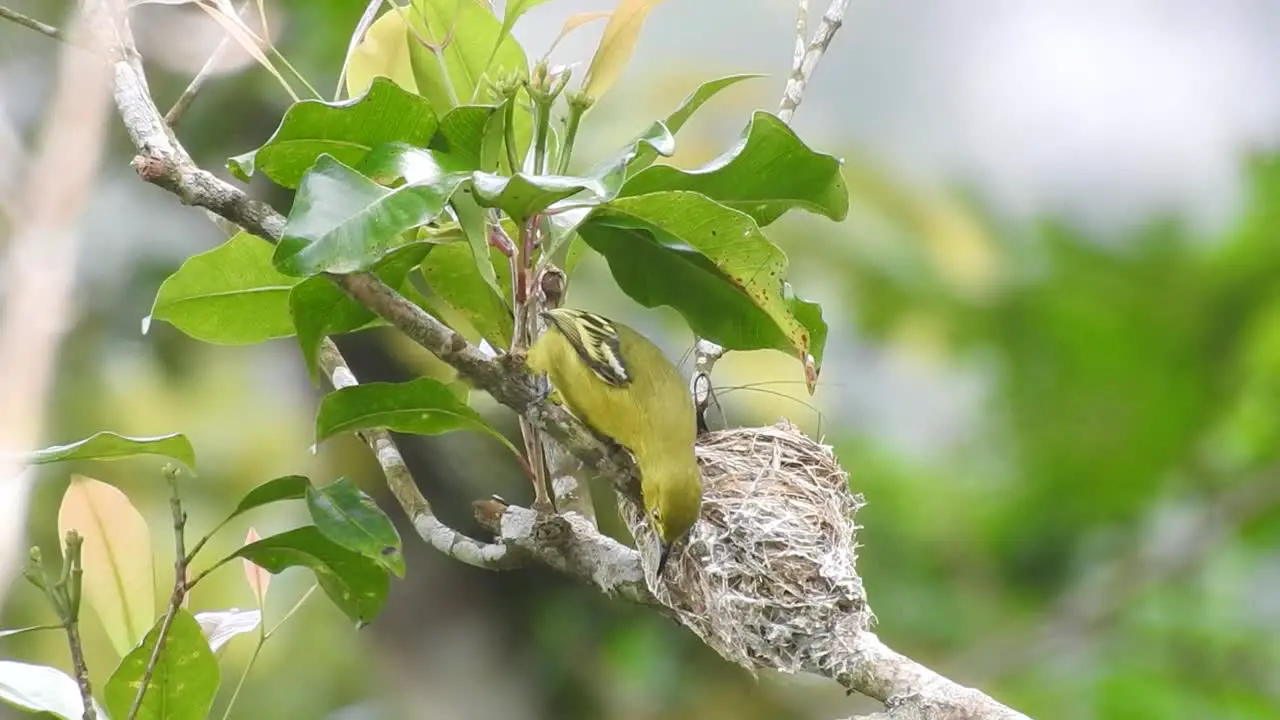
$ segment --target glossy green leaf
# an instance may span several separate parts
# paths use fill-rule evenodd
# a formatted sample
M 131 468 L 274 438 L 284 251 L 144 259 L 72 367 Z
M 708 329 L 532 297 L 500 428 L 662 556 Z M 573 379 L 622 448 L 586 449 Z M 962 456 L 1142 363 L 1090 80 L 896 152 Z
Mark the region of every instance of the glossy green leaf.
M 463 244 L 435 246 L 422 263 L 422 273 L 433 293 L 465 317 L 481 336 L 495 347 L 506 348 L 510 346 L 513 329 L 513 311 L 481 275 L 470 248 Z M 485 262 L 493 273 L 486 248 Z
M 429 222 L 440 215 L 449 196 L 466 178 L 466 174 L 447 174 L 419 184 L 406 184 L 392 190 L 376 184 L 332 157 L 323 155 L 303 180 L 273 260 L 279 270 L 288 274 L 306 276 L 326 272 L 342 274 L 366 270 L 394 249 L 414 240 L 405 233 Z
M 841 172 L 841 162 L 832 156 L 810 150 L 798 137 L 790 127 L 772 114 L 757 111 L 742 138 L 732 149 L 698 169 L 688 171 L 666 165 L 652 166 L 628 180 L 620 194 L 627 197 L 667 191 L 686 190 L 697 192 L 725 205 L 749 214 L 762 226 L 768 225 L 790 209 L 799 208 L 839 221 L 847 216 L 849 205 L 849 193 Z
M 554 203 L 585 192 L 581 202 L 586 203 L 600 202 L 610 194 L 604 184 L 596 178 L 552 175 L 537 176 L 520 173 L 510 176 L 478 172 L 473 177 L 473 188 L 477 202 L 482 206 L 498 208 L 515 220 L 519 222 L 545 210 Z
M 286 188 L 296 188 L 306 172 L 325 153 L 345 164 L 354 166 L 373 148 L 384 143 L 399 142 L 425 147 L 436 132 L 438 119 L 427 99 L 401 88 L 386 77 L 376 77 L 366 93 L 360 97 L 333 103 L 314 100 L 300 101 L 289 108 L 276 131 L 261 148 L 228 160 L 228 169 L 245 182 L 256 171 L 260 171 L 276 183 Z
M 144 321 L 144 334 L 153 320 L 165 321 L 192 338 L 210 343 L 232 345 L 251 344 L 294 334 L 288 308 L 288 293 L 299 280 L 280 273 L 272 264 L 272 246 L 268 241 L 241 231 L 218 247 L 190 258 L 161 284 L 150 315 Z
M 327 537 L 314 526 L 306 526 L 265 538 L 242 547 L 222 562 L 237 558 L 247 559 L 276 575 L 292 567 L 305 567 L 312 570 L 320 586 L 339 609 L 360 626 L 370 623 L 384 607 L 389 587 L 389 576 L 380 565 L 360 554 L 347 549 Z
M 750 217 L 692 192 L 665 192 L 618 199 L 598 210 L 579 230 L 586 242 L 606 258 L 621 289 L 646 307 L 669 305 L 681 313 L 695 333 L 730 349 L 745 350 L 771 348 L 784 350 L 803 359 L 812 353 L 815 375 L 820 367 L 827 328 L 815 306 L 788 296 L 786 255 L 763 234 Z
M 483 0 L 415 0 L 406 12 L 411 25 L 425 42 L 437 46 L 431 49 L 410 33 L 410 61 L 418 91 L 439 111 L 470 103 L 496 100 L 484 78 L 494 79 L 514 74 L 520 78 L 528 78 L 528 63 L 523 49 L 509 34 L 499 42 L 502 24 Z
M 158 455 L 177 460 L 191 470 L 195 470 L 195 459 L 194 450 L 189 440 L 185 435 L 178 433 L 152 437 L 131 437 L 103 430 L 83 440 L 63 445 L 52 446 L 21 456 L 21 461 L 26 464 L 37 465 L 63 461 L 88 460 L 112 460 L 147 455 Z
M 337 390 L 324 397 L 320 404 L 316 422 L 317 442 L 341 433 L 380 428 L 401 433 L 431 435 L 460 430 L 471 430 L 490 434 L 515 452 L 509 441 L 472 409 L 459 399 L 456 393 L 445 384 L 430 378 L 419 378 L 405 383 L 367 383 Z
M 331 540 L 376 562 L 400 577 L 404 577 L 405 569 L 401 539 L 393 523 L 371 498 L 345 476 L 324 487 L 308 489 L 306 499 L 309 512 L 317 528 Z
M 0 659 L 0 702 L 34 713 L 47 713 L 64 720 L 82 720 L 84 713 L 84 706 L 79 687 L 75 680 L 60 670 L 50 667 Z M 105 713 L 95 700 L 94 706 L 99 718 L 105 718 Z
M 486 129 L 498 110 L 496 105 L 464 105 L 451 109 L 441 120 L 439 129 L 430 144 L 430 148 L 448 157 L 457 166 L 450 166 L 455 170 L 493 170 L 497 165 L 486 167 L 482 161 L 482 150 L 486 134 Z
M 677 133 L 692 116 L 708 101 L 720 92 L 742 81 L 766 76 L 759 74 L 738 74 L 704 82 L 682 101 L 680 105 L 665 119 L 664 124 L 672 134 Z M 654 148 L 641 148 L 628 168 L 628 174 L 634 174 L 652 164 L 660 153 Z
M 136 718 L 140 720 L 205 720 L 209 715 L 220 681 L 220 669 L 216 658 L 197 620 L 187 610 L 179 609 L 173 617 L 161 647 Z M 111 717 L 126 718 L 142 684 L 163 623 L 162 617 L 138 646 L 128 653 L 105 683 L 104 702 Z
M 265 505 L 284 500 L 299 499 L 305 498 L 307 490 L 311 487 L 310 481 L 307 477 L 298 475 L 289 475 L 275 478 L 254 488 L 247 493 L 228 517 L 224 520 L 223 524 L 249 511 Z
M 291 312 L 300 348 L 309 373 L 313 380 L 318 380 L 318 350 L 324 337 L 387 324 L 383 320 L 325 277 L 311 277 L 294 287 L 289 299 Z M 410 271 L 419 265 L 431 246 L 426 244 L 417 244 L 399 248 L 378 262 L 371 270 L 389 286 L 407 295 L 412 295 L 405 286 Z

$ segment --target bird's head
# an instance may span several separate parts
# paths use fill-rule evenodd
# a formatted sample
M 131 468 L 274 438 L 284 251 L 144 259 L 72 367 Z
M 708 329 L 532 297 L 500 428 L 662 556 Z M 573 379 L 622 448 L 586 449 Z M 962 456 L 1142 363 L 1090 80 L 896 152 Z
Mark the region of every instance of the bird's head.
M 657 574 L 661 576 L 669 559 L 673 545 L 687 534 L 699 517 L 701 502 L 701 475 L 684 481 L 647 483 L 642 490 L 646 513 L 659 539 L 660 553 Z

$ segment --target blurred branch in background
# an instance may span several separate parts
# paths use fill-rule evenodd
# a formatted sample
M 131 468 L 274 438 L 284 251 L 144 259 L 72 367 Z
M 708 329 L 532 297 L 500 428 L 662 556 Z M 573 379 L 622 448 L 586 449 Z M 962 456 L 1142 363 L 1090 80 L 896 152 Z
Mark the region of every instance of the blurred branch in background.
M 1080 582 L 1070 587 L 1043 613 L 1043 622 L 1028 632 L 1025 628 L 985 641 L 951 662 L 952 666 L 974 668 L 979 677 L 991 683 L 1025 667 L 1042 663 L 1054 656 L 1076 656 L 1107 631 L 1115 618 L 1139 599 L 1143 593 L 1193 570 L 1239 533 L 1244 526 L 1280 506 L 1280 470 L 1273 468 L 1221 487 L 1218 492 L 1188 498 L 1172 513 L 1167 505 L 1157 504 L 1131 535 L 1130 550 L 1087 572 Z
M 23 23 L 57 39 L 68 37 L 76 42 L 61 47 L 55 93 L 19 194 L 20 201 L 12 205 L 12 233 L 4 263 L 3 304 L 0 308 L 0 595 L 4 594 L 18 560 L 25 555 L 25 520 L 32 473 L 3 458 L 32 449 L 39 441 L 44 428 L 45 406 L 57 365 L 59 347 L 74 310 L 72 294 L 76 265 L 78 222 L 92 190 L 103 151 L 111 106 L 109 66 L 79 45 L 92 41 L 83 14 L 77 12 L 67 33 Z M 11 10 L 3 17 L 18 20 Z

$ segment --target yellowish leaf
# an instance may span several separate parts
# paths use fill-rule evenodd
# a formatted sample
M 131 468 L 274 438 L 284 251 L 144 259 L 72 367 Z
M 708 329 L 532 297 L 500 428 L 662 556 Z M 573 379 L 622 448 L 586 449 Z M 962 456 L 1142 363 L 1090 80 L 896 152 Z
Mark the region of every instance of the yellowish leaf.
M 346 80 L 347 95 L 352 98 L 361 95 L 369 88 L 375 76 L 386 76 L 401 87 L 412 92 L 418 91 L 410 60 L 408 23 L 403 13 L 389 10 L 376 20 L 369 28 L 363 39 L 352 52 L 347 65 Z
M 264 606 L 265 600 L 270 583 L 271 576 L 269 572 L 260 566 L 246 559 L 242 559 L 245 576 L 248 585 L 254 596 L 260 611 Z M 246 536 L 244 544 L 248 545 L 257 541 L 261 538 L 252 526 Z
M 599 99 L 614 83 L 625 68 L 636 46 L 640 32 L 651 10 L 664 0 L 620 0 L 609 21 L 590 64 L 582 90 L 591 99 Z
M 548 49 L 544 57 L 548 57 L 565 37 L 573 31 L 584 25 L 593 21 L 610 17 L 613 13 L 610 11 L 596 11 L 592 12 L 587 12 L 577 13 L 573 15 L 565 21 L 560 32 Z
M 153 558 L 150 533 L 143 517 L 120 490 L 108 484 L 85 476 L 73 475 L 60 507 L 58 517 L 59 534 L 64 538 L 68 530 L 76 530 L 84 539 L 82 554 L 84 598 L 100 619 L 115 649 L 124 656 L 140 641 L 157 617 Z

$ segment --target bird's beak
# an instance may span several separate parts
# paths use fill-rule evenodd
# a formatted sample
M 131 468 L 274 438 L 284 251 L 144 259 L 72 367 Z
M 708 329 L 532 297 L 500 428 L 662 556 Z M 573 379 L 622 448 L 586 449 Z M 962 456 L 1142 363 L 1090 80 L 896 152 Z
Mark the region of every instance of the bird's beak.
M 660 552 L 659 561 L 657 569 L 657 576 L 660 578 L 663 574 L 666 566 L 671 554 L 672 544 L 660 541 Z

